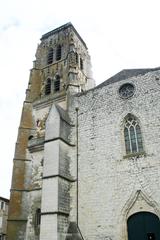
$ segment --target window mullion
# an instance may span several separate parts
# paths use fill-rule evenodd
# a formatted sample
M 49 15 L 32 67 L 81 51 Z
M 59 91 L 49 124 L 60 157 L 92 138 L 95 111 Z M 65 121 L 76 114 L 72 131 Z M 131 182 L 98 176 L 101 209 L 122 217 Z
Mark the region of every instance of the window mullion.
M 135 124 L 134 129 L 135 134 L 136 144 L 137 152 L 139 152 L 139 149 L 137 135 L 136 126 Z
M 130 127 L 128 127 L 129 138 L 130 148 L 131 154 L 132 152 L 132 146 L 130 133 Z

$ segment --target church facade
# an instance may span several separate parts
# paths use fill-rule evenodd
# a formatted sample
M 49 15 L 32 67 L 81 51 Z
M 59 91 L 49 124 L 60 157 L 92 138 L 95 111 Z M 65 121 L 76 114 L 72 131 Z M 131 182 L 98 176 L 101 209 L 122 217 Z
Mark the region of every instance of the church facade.
M 90 57 L 85 43 L 70 22 L 50 32 L 43 35 L 37 49 L 35 62 L 31 72 L 23 108 L 15 151 L 7 233 L 9 240 L 69 240 L 74 239 L 93 240 L 155 240 L 160 238 L 160 150 L 159 146 L 160 140 L 160 68 L 150 69 L 139 69 L 123 70 L 96 87 L 92 75 Z

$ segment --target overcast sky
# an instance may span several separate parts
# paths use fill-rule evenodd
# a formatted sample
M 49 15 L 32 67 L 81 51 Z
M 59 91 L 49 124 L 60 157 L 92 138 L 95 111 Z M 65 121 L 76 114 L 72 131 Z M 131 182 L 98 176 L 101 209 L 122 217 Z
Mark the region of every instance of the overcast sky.
M 1 85 L 0 98 L 0 112 L 1 110 L 0 121 L 1 134 L 0 143 L 1 154 L 0 165 L 0 196 L 9 198 L 9 192 L 11 183 L 12 167 L 15 146 L 23 101 L 25 97 L 25 91 L 29 78 L 29 71 L 32 67 L 32 62 L 35 58 L 36 49 L 41 35 L 71 21 L 87 45 L 91 56 L 93 70 L 93 74 L 97 84 L 98 84 L 125 68 L 137 68 L 156 67 L 160 66 L 160 4 L 159 0 L 88 0 L 83 0 L 79 1 L 73 0 L 61 0 L 57 1 L 45 0 L 1 0 L 0 15 L 0 81 Z

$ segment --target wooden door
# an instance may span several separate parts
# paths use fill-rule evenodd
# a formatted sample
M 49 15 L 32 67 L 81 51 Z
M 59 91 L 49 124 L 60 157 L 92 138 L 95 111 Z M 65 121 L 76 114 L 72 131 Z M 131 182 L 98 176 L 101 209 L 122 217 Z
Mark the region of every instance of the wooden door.
M 155 214 L 148 212 L 141 212 L 134 214 L 131 216 L 129 218 L 127 222 L 128 230 L 128 240 L 160 240 L 160 222 L 159 218 Z

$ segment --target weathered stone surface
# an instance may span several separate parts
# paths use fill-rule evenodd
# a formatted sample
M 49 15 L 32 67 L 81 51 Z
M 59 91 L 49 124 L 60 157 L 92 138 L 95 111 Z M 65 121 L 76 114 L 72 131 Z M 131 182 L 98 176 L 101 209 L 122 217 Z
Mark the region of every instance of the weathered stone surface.
M 68 220 L 70 209 L 70 190 L 72 179 L 70 171 L 70 152 L 75 146 L 70 137 L 71 129 L 71 122 L 67 112 L 70 96 L 78 91 L 88 89 L 94 86 L 94 82 L 91 78 L 90 63 L 90 58 L 88 54 L 86 45 L 71 23 L 42 36 L 41 41 L 37 49 L 36 56 L 36 60 L 31 71 L 27 90 L 26 91 L 26 98 L 24 102 L 16 146 L 14 160 L 10 207 L 9 211 L 8 240 L 24 240 L 53 239 L 64 238 L 68 227 Z M 41 230 L 38 222 L 36 214 L 37 209 L 41 209 Z M 53 48 L 52 62 L 48 63 L 48 53 L 50 48 Z M 57 60 L 56 53 L 58 46 L 61 46 L 61 56 Z M 59 82 L 58 88 L 56 89 L 55 82 L 58 76 Z M 46 89 L 49 78 L 51 84 L 46 92 Z M 80 65 L 80 59 L 84 63 Z
M 140 69 L 138 75 L 127 78 L 115 82 L 111 81 L 108 85 L 106 80 L 106 82 L 92 90 L 74 97 L 74 104 L 70 109 L 70 117 L 76 120 L 75 108 L 78 106 L 78 140 L 79 152 L 78 156 L 79 160 L 79 224 L 85 239 L 104 239 L 105 235 L 113 239 L 127 239 L 127 218 L 134 213 L 142 211 L 147 211 L 152 212 L 159 216 L 159 203 L 160 199 L 159 180 L 159 158 L 160 126 L 159 122 L 160 108 L 160 86 L 156 81 L 156 76 L 160 78 L 160 70 L 155 69 L 141 74 Z M 139 119 L 142 132 L 144 148 L 144 154 L 137 156 L 127 156 L 125 150 L 125 146 L 123 128 L 123 122 L 125 117 L 129 112 Z M 120 86 L 125 83 L 132 83 L 135 87 L 135 92 L 133 97 L 126 99 L 120 98 L 118 91 Z M 76 198 L 71 204 L 75 204 L 72 208 L 76 208 Z M 71 135 L 75 138 L 75 134 Z
M 5 198 L 1 197 L 0 198 L 0 238 L 4 239 L 6 238 L 7 224 L 8 214 L 8 210 L 9 200 Z
M 127 221 L 129 217 L 138 212 L 150 212 L 156 214 L 160 219 L 160 169 L 159 160 L 160 150 L 159 146 L 160 140 L 160 69 L 146 69 L 124 70 L 93 89 L 95 83 L 91 77 L 90 60 L 85 43 L 71 24 L 67 24 L 42 36 L 41 42 L 37 49 L 35 65 L 31 73 L 25 101 L 17 140 L 14 163 L 12 184 L 11 199 L 9 214 L 8 240 L 63 240 L 68 239 L 121 240 L 128 239 L 127 226 Z M 124 131 L 125 117 L 129 114 L 135 116 L 141 129 L 143 145 L 143 151 L 126 153 Z M 132 84 L 134 91 L 129 97 L 120 96 L 119 90 L 124 83 Z M 47 64 L 48 52 L 51 47 L 53 48 L 53 63 Z M 60 43 L 61 47 L 61 60 L 56 60 L 56 50 Z M 41 209 L 41 224 L 36 213 L 37 209 Z M 54 85 L 58 75 L 59 81 L 58 92 Z M 46 85 L 49 77 L 51 85 L 46 89 Z

